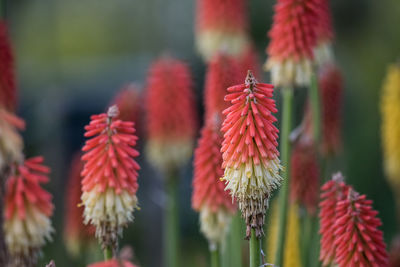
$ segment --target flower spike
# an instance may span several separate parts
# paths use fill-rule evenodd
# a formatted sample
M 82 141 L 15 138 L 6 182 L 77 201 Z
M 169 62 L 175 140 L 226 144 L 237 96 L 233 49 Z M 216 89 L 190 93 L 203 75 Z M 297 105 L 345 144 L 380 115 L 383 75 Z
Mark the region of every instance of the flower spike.
M 269 33 L 270 41 L 267 51 L 269 57 L 266 63 L 265 68 L 271 72 L 272 82 L 277 86 L 289 87 L 309 85 L 314 61 L 314 56 L 313 51 L 317 44 L 317 37 L 318 19 L 321 12 L 320 4 L 320 0 L 278 0 L 275 6 L 275 13 L 272 27 Z
M 84 127 L 86 131 L 85 136 L 89 138 L 82 149 L 86 153 L 81 157 L 85 163 L 84 168 L 81 174 L 83 176 L 82 185 L 82 205 L 84 205 L 84 220 L 85 224 L 90 223 L 96 227 L 96 235 L 104 248 L 109 247 L 116 251 L 118 235 L 122 235 L 123 227 L 126 227 L 129 222 L 133 221 L 133 211 L 138 208 L 137 204 L 138 202 L 136 194 L 138 187 L 137 178 L 140 167 L 134 159 L 140 154 L 134 147 L 137 141 L 135 134 L 134 123 L 122 121 L 117 118 L 119 112 L 117 106 L 111 106 L 106 114 L 92 115 L 90 124 Z
M 223 171 L 221 167 L 222 163 L 222 155 L 220 151 L 220 147 L 222 142 L 222 137 L 216 123 L 209 121 L 202 130 L 200 138 L 198 142 L 198 146 L 195 151 L 194 160 L 194 171 L 193 190 L 192 203 L 193 209 L 200 212 L 200 222 L 201 230 L 208 240 L 210 245 L 214 246 L 222 243 L 224 237 L 229 225 L 232 215 L 236 212 L 236 207 L 228 193 L 224 189 L 224 184 L 220 179 L 223 175 Z
M 47 175 L 51 170 L 47 167 L 43 165 L 43 157 L 36 157 L 25 160 L 22 164 L 15 163 L 12 165 L 11 174 L 7 181 L 6 187 L 5 206 L 5 218 L 4 225 L 5 237 L 10 256 L 10 260 L 11 266 L 35 266 L 42 247 L 47 240 L 51 240 L 51 234 L 53 230 L 50 219 L 54 207 L 51 201 L 52 196 L 40 186 L 43 183 L 47 183 L 49 179 Z
M 277 119 L 271 114 L 277 112 L 275 102 L 272 98 L 273 90 L 273 85 L 258 83 L 251 72 L 249 71 L 244 84 L 229 87 L 225 100 L 230 102 L 231 106 L 223 112 L 226 116 L 221 129 L 224 133 L 224 139 L 222 144 L 224 176 L 223 178 L 226 182 L 226 188 L 237 201 L 247 225 L 246 236 L 249 237 L 251 228 L 255 228 L 258 238 L 264 233 L 262 229 L 269 198 L 273 190 L 278 188 L 282 179 L 279 173 L 282 168 L 280 164 L 279 155 L 277 148 L 278 129 L 273 124 Z
M 149 71 L 147 88 L 146 103 L 148 126 L 148 141 L 146 147 L 146 151 L 150 162 L 156 167 L 163 171 L 176 168 L 186 163 L 191 156 L 192 152 L 197 123 L 196 118 L 195 104 L 192 89 L 192 84 L 190 72 L 186 64 L 178 60 L 167 57 L 154 62 Z
M 83 163 L 81 160 L 81 152 L 74 155 L 70 168 L 70 172 L 65 193 L 65 207 L 64 228 L 63 235 L 67 251 L 69 253 L 74 257 L 77 257 L 81 252 L 84 247 L 97 241 L 94 238 L 95 229 L 92 225 L 88 226 L 82 222 L 83 211 L 83 207 L 78 205 L 81 201 L 82 190 L 81 189 L 81 181 L 82 179 L 80 174 L 83 169 Z
M 197 0 L 196 15 L 196 45 L 199 52 L 204 60 L 210 60 L 213 56 L 219 52 L 223 52 L 235 56 L 241 55 L 248 42 L 247 30 L 248 24 L 245 0 L 223 0 L 219 1 L 211 0 Z
M 372 200 L 367 200 L 365 195 L 361 195 L 357 192 L 350 188 L 345 198 L 337 203 L 335 211 L 336 213 L 335 232 L 334 230 L 336 251 L 335 260 L 339 267 L 356 266 L 368 266 L 375 267 L 388 266 L 389 262 L 385 244 L 383 240 L 383 232 L 377 229 L 382 224 L 380 219 L 375 216 L 379 213 L 372 209 Z

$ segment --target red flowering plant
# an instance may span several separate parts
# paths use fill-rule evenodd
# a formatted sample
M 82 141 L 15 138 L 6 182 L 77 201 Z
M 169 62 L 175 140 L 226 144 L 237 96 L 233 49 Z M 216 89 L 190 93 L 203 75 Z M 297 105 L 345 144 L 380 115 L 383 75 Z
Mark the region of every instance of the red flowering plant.
M 180 61 L 166 57 L 157 61 L 151 66 L 148 77 L 146 101 L 147 120 L 148 122 L 147 134 L 148 138 L 146 149 L 147 155 L 151 163 L 159 169 L 164 171 L 176 168 L 186 163 L 191 156 L 193 147 L 195 133 L 197 124 L 194 99 L 192 91 L 192 85 L 191 76 L 187 65 Z
M 272 99 L 273 85 L 258 83 L 250 71 L 249 71 L 244 84 L 229 87 L 225 100 L 231 103 L 230 107 L 224 110 L 226 117 L 222 125 L 222 130 L 224 134 L 224 139 L 222 145 L 224 174 L 223 178 L 226 182 L 226 188 L 237 201 L 247 226 L 246 236 L 250 237 L 251 228 L 255 229 L 257 238 L 262 235 L 265 216 L 269 199 L 273 190 L 279 186 L 282 179 L 279 173 L 282 168 L 280 164 L 279 153 L 277 149 L 278 129 L 272 124 L 277 120 L 272 114 L 277 111 L 274 100 Z
M 244 51 L 248 42 L 248 38 L 247 33 L 248 23 L 245 0 L 197 0 L 196 13 L 196 45 L 198 50 L 204 59 L 208 61 L 219 52 L 223 52 L 231 55 L 238 56 Z
M 51 225 L 50 217 L 53 212 L 53 205 L 51 202 L 52 196 L 42 188 L 41 184 L 47 183 L 49 179 L 47 176 L 51 169 L 43 165 L 43 157 L 35 157 L 26 160 L 21 163 L 13 163 L 11 169 L 11 174 L 8 179 L 6 185 L 4 225 L 5 238 L 10 257 L 9 261 L 12 266 L 31 266 L 36 264 L 41 248 L 46 242 L 46 240 L 50 240 L 53 229 Z
M 82 185 L 82 205 L 84 205 L 84 220 L 85 224 L 90 223 L 96 227 L 96 235 L 102 245 L 103 249 L 112 248 L 115 255 L 117 247 L 118 235 L 122 235 L 122 230 L 129 222 L 133 221 L 133 211 L 138 208 L 138 202 L 136 194 L 138 187 L 137 178 L 140 167 L 134 159 L 140 153 L 134 149 L 137 139 L 133 122 L 127 122 L 118 119 L 118 109 L 115 105 L 108 109 L 108 112 L 92 116 L 89 125 L 85 126 L 86 132 L 84 136 L 89 138 L 82 149 L 85 153 L 81 158 L 85 162 L 83 170 L 80 174 L 83 176 Z
M 377 228 L 382 225 L 380 219 L 375 216 L 379 213 L 372 209 L 372 200 L 367 200 L 365 195 L 361 195 L 354 190 L 351 186 L 345 184 L 343 176 L 339 173 L 334 175 L 333 179 L 322 186 L 321 201 L 320 205 L 321 245 L 320 258 L 324 266 L 328 266 L 333 263 L 340 267 L 351 266 L 388 266 L 388 255 L 386 251 L 386 246 L 383 240 L 383 233 Z

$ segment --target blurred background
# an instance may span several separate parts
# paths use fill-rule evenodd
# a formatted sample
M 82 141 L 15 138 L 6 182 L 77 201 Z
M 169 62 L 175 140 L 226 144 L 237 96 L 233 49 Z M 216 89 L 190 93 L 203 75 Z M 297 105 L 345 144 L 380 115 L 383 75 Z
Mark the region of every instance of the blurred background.
M 81 148 L 84 142 L 83 128 L 89 121 L 89 115 L 103 112 L 120 88 L 131 81 L 143 88 L 150 63 L 163 54 L 169 54 L 187 62 L 193 74 L 198 108 L 202 112 L 202 96 L 205 68 L 204 64 L 194 49 L 194 0 L 71 0 L 67 1 L 55 0 L 8 0 L 7 13 L 10 33 L 15 52 L 19 90 L 19 115 L 27 121 L 27 129 L 24 133 L 26 156 L 32 156 L 41 154 L 45 156 L 45 163 L 52 168 L 51 183 L 46 187 L 53 195 L 56 209 L 52 219 L 56 232 L 53 242 L 46 246 L 40 266 L 51 259 L 55 260 L 57 267 L 70 266 L 84 266 L 83 259 L 72 259 L 66 252 L 62 235 L 65 214 L 64 205 L 65 190 L 73 154 Z M 393 196 L 383 176 L 380 137 L 380 123 L 379 106 L 381 86 L 388 64 L 398 60 L 400 49 L 400 2 L 396 0 L 331 0 L 336 35 L 335 52 L 338 63 L 344 74 L 345 85 L 343 117 L 343 153 L 331 168 L 342 171 L 350 184 L 373 200 L 382 220 L 385 239 L 389 243 L 396 231 L 396 219 Z M 121 245 L 130 244 L 134 251 L 134 262 L 142 266 L 161 266 L 162 229 L 161 225 L 164 196 L 161 175 L 151 168 L 142 153 L 139 160 L 141 166 L 138 196 L 142 210 L 135 212 L 136 221 L 125 230 Z M 182 246 L 181 257 L 184 266 L 207 266 L 208 260 L 207 241 L 199 234 L 198 215 L 190 207 L 192 171 L 191 162 L 181 171 L 180 204 Z M 251 34 L 259 54 L 260 63 L 265 61 L 264 49 L 268 43 L 267 32 L 271 27 L 273 0 L 248 0 L 251 23 Z M 269 81 L 268 75 L 264 73 L 258 80 Z M 102 259 L 99 251 L 89 257 Z M 297 118 L 301 118 L 302 107 L 299 103 Z M 144 142 L 143 137 L 139 145 L 142 149 Z

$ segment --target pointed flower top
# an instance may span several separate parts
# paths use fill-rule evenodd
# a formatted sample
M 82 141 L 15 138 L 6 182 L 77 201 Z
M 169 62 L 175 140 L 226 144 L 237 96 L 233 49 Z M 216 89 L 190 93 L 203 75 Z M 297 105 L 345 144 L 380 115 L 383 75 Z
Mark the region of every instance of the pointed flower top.
M 7 28 L 6 24 L 4 20 L 0 19 L 0 107 L 4 107 L 9 110 L 14 111 L 16 104 L 16 84 L 14 70 L 14 60 L 12 48 L 8 37 Z
M 366 199 L 366 195 L 361 195 L 350 186 L 345 184 L 341 174 L 336 174 L 331 181 L 322 186 L 320 219 L 321 247 L 320 258 L 323 262 L 323 266 L 328 266 L 334 262 L 338 267 L 355 266 L 388 266 L 388 255 L 386 251 L 386 246 L 383 240 L 383 234 L 378 228 L 381 224 L 380 219 L 376 217 L 378 212 L 372 209 L 372 201 Z
M 312 72 L 312 66 L 314 59 L 313 51 L 317 44 L 317 35 L 318 21 L 321 11 L 319 0 L 279 0 L 275 6 L 275 13 L 272 27 L 269 33 L 270 41 L 267 51 L 269 57 L 265 67 L 271 71 L 272 82 L 278 86 L 303 86 L 309 84 Z
M 336 247 L 335 256 L 335 261 L 339 267 L 354 266 L 388 266 L 388 256 L 383 238 L 383 233 L 377 228 L 382 225 L 380 218 L 376 217 L 378 212 L 372 209 L 372 200 L 367 200 L 365 195 L 361 195 L 357 192 L 350 188 L 345 198 L 337 203 L 335 211 L 336 213 L 336 220 L 334 228 L 335 241 L 334 242 Z
M 349 188 L 344 182 L 344 177 L 340 172 L 333 175 L 332 179 L 324 184 L 321 189 L 321 197 L 319 219 L 320 217 L 320 227 L 321 241 L 320 259 L 322 262 L 323 266 L 329 266 L 333 262 L 335 255 L 335 236 L 334 232 L 336 221 L 336 216 L 335 209 L 337 202 L 345 198 L 346 194 Z
M 197 0 L 196 17 L 196 41 L 198 50 L 205 60 L 211 59 L 217 52 L 222 51 L 231 55 L 237 56 L 242 52 L 246 45 L 248 40 L 247 34 L 248 22 L 246 4 L 246 0 L 225 0 L 221 1 L 209 0 Z
M 37 259 L 40 248 L 45 244 L 46 240 L 51 240 L 50 236 L 53 231 L 49 217 L 52 215 L 54 206 L 51 202 L 52 196 L 40 186 L 41 184 L 47 183 L 49 179 L 47 175 L 50 171 L 48 167 L 42 165 L 43 161 L 43 157 L 35 157 L 26 160 L 20 164 L 13 164 L 11 170 L 11 174 L 7 181 L 6 187 L 5 206 L 5 218 L 4 227 L 7 245 L 13 262 L 20 264 L 27 261 L 34 263 Z
M 140 167 L 134 159 L 140 154 L 134 147 L 138 138 L 134 135 L 135 131 L 133 122 L 127 122 L 117 119 L 119 112 L 117 106 L 113 106 L 108 109 L 107 114 L 92 115 L 90 124 L 85 127 L 86 132 L 84 136 L 90 138 L 82 149 L 86 153 L 81 157 L 85 163 L 84 168 L 81 174 L 83 176 L 82 185 L 82 189 L 83 193 L 81 199 L 84 206 L 84 220 L 85 224 L 91 222 L 96 228 L 96 235 L 99 239 L 103 247 L 111 247 L 116 250 L 118 234 L 122 236 L 122 230 L 129 222 L 133 221 L 133 212 L 137 207 L 137 199 L 136 194 L 138 187 L 137 178 Z
M 223 179 L 226 180 L 226 189 L 230 191 L 232 196 L 237 198 L 240 208 L 248 226 L 247 234 L 250 235 L 250 226 L 256 228 L 259 236 L 262 234 L 262 226 L 264 222 L 264 216 L 268 204 L 268 200 L 273 190 L 279 186 L 282 179 L 279 173 L 281 168 L 277 146 L 278 130 L 273 124 L 277 119 L 271 114 L 277 112 L 275 102 L 272 98 L 273 90 L 273 85 L 268 84 L 258 83 L 252 73 L 249 71 L 244 84 L 230 87 L 224 100 L 231 102 L 231 106 L 223 112 L 226 116 L 221 129 L 224 133 L 224 139 L 222 144 L 224 176 Z
M 85 153 L 81 159 L 86 162 L 83 170 L 81 174 L 84 177 L 82 181 L 82 189 L 84 192 L 93 190 L 96 186 L 98 192 L 104 192 L 109 188 L 113 188 L 118 195 L 123 189 L 134 195 L 138 188 L 137 179 L 139 166 L 133 158 L 138 156 L 139 152 L 133 148 L 136 144 L 137 138 L 134 134 L 135 130 L 133 122 L 127 122 L 117 119 L 119 111 L 116 105 L 109 107 L 107 114 L 92 115 L 90 124 L 85 127 L 86 132 L 84 137 L 92 138 L 87 141 L 82 149 Z
M 148 133 L 147 155 L 152 163 L 157 167 L 163 170 L 170 168 L 174 168 L 183 164 L 190 158 L 197 126 L 195 104 L 192 89 L 192 85 L 191 76 L 187 65 L 180 61 L 170 58 L 165 57 L 157 61 L 151 66 L 148 77 L 146 102 Z

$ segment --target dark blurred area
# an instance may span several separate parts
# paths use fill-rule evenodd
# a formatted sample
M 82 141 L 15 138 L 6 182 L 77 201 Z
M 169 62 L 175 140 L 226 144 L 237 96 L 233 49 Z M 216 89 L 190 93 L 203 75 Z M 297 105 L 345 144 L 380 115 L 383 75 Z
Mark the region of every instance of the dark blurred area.
M 166 53 L 186 61 L 192 70 L 199 110 L 202 104 L 202 90 L 205 66 L 194 49 L 194 0 L 85 0 L 42 0 L 38 1 L 15 0 L 8 1 L 7 18 L 17 60 L 17 70 L 19 89 L 19 115 L 27 121 L 27 129 L 24 133 L 26 156 L 44 155 L 46 164 L 52 168 L 51 182 L 47 187 L 53 195 L 56 208 L 53 221 L 56 232 L 53 242 L 46 246 L 40 267 L 54 258 L 57 267 L 70 266 L 84 266 L 83 260 L 75 260 L 68 256 L 62 238 L 65 187 L 73 154 L 80 149 L 84 141 L 83 128 L 89 121 L 89 116 L 104 111 L 118 90 L 127 83 L 132 81 L 144 87 L 149 64 L 158 57 Z M 400 49 L 400 2 L 396 0 L 337 0 L 332 2 L 336 36 L 335 55 L 344 75 L 345 85 L 343 117 L 343 153 L 328 167 L 330 171 L 342 170 L 348 181 L 356 190 L 374 200 L 374 207 L 380 212 L 386 241 L 390 241 L 396 232 L 395 213 L 393 196 L 383 176 L 380 140 L 380 120 L 379 111 L 380 89 L 388 64 L 398 60 Z M 135 222 L 125 230 L 121 245 L 130 244 L 134 251 L 134 262 L 142 266 L 161 266 L 162 228 L 161 224 L 164 198 L 162 176 L 149 165 L 142 152 L 138 162 L 141 166 L 138 196 L 142 210 L 135 212 Z M 183 266 L 207 266 L 208 259 L 207 242 L 199 233 L 198 216 L 190 207 L 192 173 L 191 162 L 181 172 L 180 198 L 181 232 L 182 238 L 180 254 Z M 250 0 L 249 5 L 251 24 L 251 34 L 262 62 L 266 57 L 264 50 L 268 43 L 267 32 L 271 26 L 273 1 L 263 0 Z M 302 103 L 298 103 L 296 118 L 301 119 Z M 258 80 L 268 81 L 268 75 L 264 73 Z M 145 137 L 141 136 L 139 147 L 143 148 Z

